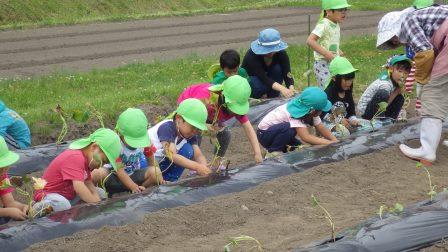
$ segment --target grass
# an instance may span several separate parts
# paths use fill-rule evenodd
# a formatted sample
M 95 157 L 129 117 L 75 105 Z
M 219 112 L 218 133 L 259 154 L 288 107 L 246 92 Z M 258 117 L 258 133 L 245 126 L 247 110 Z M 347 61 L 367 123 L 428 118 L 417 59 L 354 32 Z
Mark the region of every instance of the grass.
M 0 30 L 24 28 L 40 26 L 46 26 L 97 22 L 100 21 L 114 21 L 131 20 L 165 16 L 188 15 L 226 12 L 273 7 L 321 7 L 321 0 L 213 0 L 172 0 L 168 1 L 152 0 L 97 0 L 97 1 L 85 0 L 0 0 Z M 412 4 L 412 0 L 393 1 L 385 0 L 365 1 L 367 0 L 349 0 L 349 3 L 353 5 L 352 9 L 357 10 L 388 10 L 408 7 Z
M 0 79 L 0 99 L 23 116 L 30 126 L 32 133 L 44 135 L 55 128 L 59 130 L 61 125 L 58 115 L 52 111 L 59 103 L 65 111 L 82 110 L 87 110 L 89 103 L 104 115 L 105 126 L 112 126 L 119 113 L 129 107 L 145 104 L 172 104 L 174 109 L 175 101 L 182 89 L 191 84 L 203 82 L 207 82 L 206 71 L 210 65 L 217 62 L 218 58 L 191 56 L 167 62 L 159 62 L 148 64 L 133 64 L 115 69 L 105 70 L 96 70 L 86 73 L 59 73 L 55 75 L 23 79 Z M 342 49 L 354 66 L 360 70 L 356 75 L 354 92 L 356 96 L 360 95 L 368 84 L 377 78 L 385 61 L 394 52 L 383 52 L 375 49 L 375 38 L 370 36 L 346 38 L 342 43 Z M 307 48 L 302 45 L 291 45 L 288 49 L 292 67 L 292 74 L 301 85 L 305 88 L 306 80 L 303 74 L 307 69 Z M 149 121 L 157 117 L 155 114 Z M 244 55 L 243 49 L 240 53 Z

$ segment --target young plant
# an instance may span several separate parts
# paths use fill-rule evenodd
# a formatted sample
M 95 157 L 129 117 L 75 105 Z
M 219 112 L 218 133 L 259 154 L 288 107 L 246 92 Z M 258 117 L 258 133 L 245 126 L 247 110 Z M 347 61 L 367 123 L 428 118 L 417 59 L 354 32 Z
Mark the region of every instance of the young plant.
M 319 207 L 324 213 L 326 219 L 327 219 L 330 224 L 331 228 L 331 236 L 334 243 L 336 241 L 335 230 L 335 225 L 331 215 L 330 214 L 319 202 L 316 197 L 312 193 L 311 198 L 313 207 Z
M 429 171 L 422 163 L 418 162 L 416 165 L 416 168 L 421 169 L 422 167 L 425 171 L 428 179 L 429 186 L 429 190 L 427 194 L 429 197 L 430 195 L 430 200 L 431 202 L 437 193 L 435 190 L 437 186 L 432 184 L 431 175 Z
M 260 242 L 256 239 L 250 236 L 242 235 L 241 235 L 237 237 L 232 237 L 230 238 L 230 242 L 226 245 L 224 246 L 224 250 L 225 252 L 229 252 L 231 251 L 231 247 L 235 247 L 239 246 L 239 243 L 243 241 L 248 241 L 257 243 L 256 244 L 256 245 L 248 249 L 250 250 L 255 249 L 258 251 L 263 251 L 263 248 Z
M 57 139 L 56 144 L 58 145 L 62 143 L 64 138 L 66 135 L 68 131 L 68 128 L 64 113 L 64 112 L 61 106 L 58 104 L 56 108 L 54 110 L 59 116 L 62 122 L 62 128 L 60 133 Z
M 31 177 L 31 180 L 28 176 L 24 175 L 19 179 L 21 184 L 17 184 L 15 187 L 16 191 L 27 198 L 28 211 L 27 216 L 28 214 L 28 219 L 32 220 L 33 219 L 37 216 L 41 214 L 41 212 L 34 212 L 34 210 L 32 206 L 33 204 L 33 196 L 36 190 L 42 190 L 45 186 L 47 182 L 44 179 L 40 178 Z M 8 187 L 13 187 L 9 179 L 4 179 L 6 180 L 3 180 L 0 188 L 3 189 L 10 188 Z M 43 209 L 39 211 L 45 211 L 48 209 L 44 208 Z M 20 186 L 24 186 L 23 190 Z
M 374 115 L 370 121 L 371 126 L 373 131 L 375 130 L 373 123 L 379 116 L 380 115 L 386 111 L 387 110 L 387 106 L 388 106 L 387 102 L 381 102 L 377 104 L 378 106 L 378 110 Z
M 99 122 L 102 128 L 105 128 L 102 115 L 94 106 L 89 103 L 86 104 L 87 106 L 90 110 L 93 116 L 95 116 Z

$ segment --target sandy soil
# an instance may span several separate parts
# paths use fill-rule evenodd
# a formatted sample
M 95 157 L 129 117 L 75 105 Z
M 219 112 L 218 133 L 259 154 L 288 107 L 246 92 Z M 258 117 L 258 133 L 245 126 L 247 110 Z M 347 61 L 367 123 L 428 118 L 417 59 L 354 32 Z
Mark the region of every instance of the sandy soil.
M 282 37 L 289 43 L 303 43 L 308 33 L 308 15 L 311 15 L 311 27 L 315 24 L 320 10 L 316 8 L 275 8 L 277 9 L 255 10 L 225 14 L 204 15 L 188 17 L 175 17 L 147 20 L 56 27 L 27 30 L 0 32 L 0 76 L 5 77 L 25 76 L 45 74 L 60 70 L 71 71 L 87 71 L 93 69 L 111 68 L 134 62 L 150 62 L 154 60 L 167 60 L 193 53 L 201 55 L 219 54 L 224 48 L 249 48 L 249 42 L 258 37 L 258 32 L 267 27 L 275 27 L 282 33 Z M 378 22 L 383 12 L 365 12 L 351 11 L 342 31 L 342 36 L 369 34 L 375 33 Z
M 91 230 L 35 245 L 29 248 L 34 251 L 93 251 L 97 250 L 108 251 L 222 251 L 230 236 L 249 235 L 258 239 L 267 251 L 280 251 L 289 250 L 329 236 L 330 230 L 321 212 L 313 208 L 310 203 L 310 194 L 316 194 L 321 202 L 332 214 L 338 231 L 350 227 L 375 214 L 381 204 L 392 205 L 397 202 L 408 204 L 425 199 L 428 185 L 425 174 L 415 168 L 415 163 L 401 156 L 396 146 L 382 151 L 331 164 L 322 165 L 308 171 L 279 178 L 262 184 L 249 190 L 238 193 L 225 195 L 210 199 L 198 204 L 159 211 L 148 215 L 141 223 L 117 227 L 104 227 L 98 230 Z M 433 177 L 433 181 L 440 189 L 448 185 L 446 164 L 448 160 L 448 148 L 440 145 L 437 163 L 430 170 Z M 439 244 L 425 251 L 442 251 Z M 244 244 L 241 251 L 247 251 L 251 245 Z M 232 143 L 242 146 L 239 141 Z M 234 154 L 233 149 L 230 156 Z

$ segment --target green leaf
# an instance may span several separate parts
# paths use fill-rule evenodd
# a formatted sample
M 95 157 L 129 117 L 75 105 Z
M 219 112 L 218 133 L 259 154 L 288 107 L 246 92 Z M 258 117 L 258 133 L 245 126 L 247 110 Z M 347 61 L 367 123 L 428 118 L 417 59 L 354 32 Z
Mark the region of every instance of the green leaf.
M 72 115 L 72 119 L 79 123 L 85 123 L 89 119 L 90 113 L 89 111 L 85 111 L 83 112 L 79 110 L 74 110 Z
M 403 205 L 399 203 L 395 203 L 393 211 L 396 213 L 398 213 L 398 214 L 403 212 L 404 211 L 404 207 Z
M 22 175 L 22 180 L 24 184 L 30 183 L 31 182 L 31 178 L 29 176 L 25 175 L 23 177 Z
M 388 103 L 386 102 L 381 102 L 379 103 L 378 104 L 379 110 L 384 111 L 387 109 Z
M 421 164 L 423 163 L 418 162 L 416 164 L 416 168 L 420 169 L 420 167 L 421 169 L 423 165 Z
M 318 204 L 317 198 L 312 194 L 311 196 L 312 202 L 313 207 L 316 207 Z

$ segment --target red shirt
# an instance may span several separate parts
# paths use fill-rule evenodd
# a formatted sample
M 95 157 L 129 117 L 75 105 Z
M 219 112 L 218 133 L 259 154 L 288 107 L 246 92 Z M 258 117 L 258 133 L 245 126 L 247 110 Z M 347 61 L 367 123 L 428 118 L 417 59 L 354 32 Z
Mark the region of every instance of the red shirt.
M 81 150 L 73 150 L 67 149 L 59 155 L 53 160 L 45 171 L 42 178 L 48 181 L 43 190 L 36 191 L 34 195 L 35 200 L 38 201 L 42 199 L 44 195 L 51 193 L 57 193 L 63 196 L 69 200 L 72 200 L 77 196 L 73 186 L 73 181 L 85 181 L 91 179 L 91 174 L 86 157 L 83 154 Z
M 11 186 L 5 189 L 0 189 L 0 197 L 5 195 L 14 191 L 14 188 L 15 187 Z M 0 176 L 0 186 L 5 179 L 9 179 L 9 178 L 6 172 L 4 174 Z

